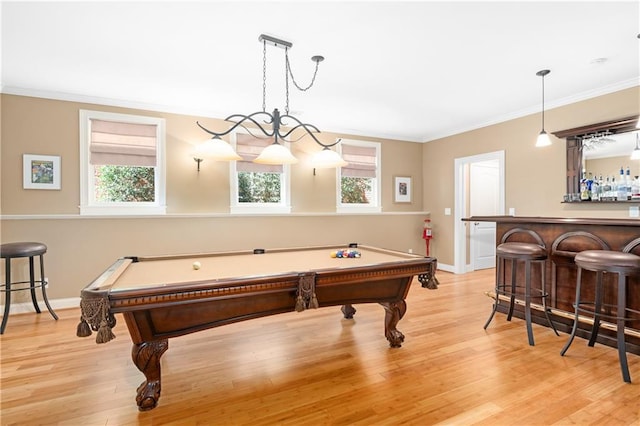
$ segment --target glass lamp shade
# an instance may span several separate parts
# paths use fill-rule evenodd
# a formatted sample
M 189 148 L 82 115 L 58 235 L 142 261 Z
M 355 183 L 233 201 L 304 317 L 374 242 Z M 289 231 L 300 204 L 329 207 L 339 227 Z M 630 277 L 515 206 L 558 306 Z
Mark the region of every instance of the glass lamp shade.
M 242 160 L 242 158 L 238 155 L 230 144 L 216 136 L 216 137 L 205 141 L 198 145 L 193 153 L 193 158 L 206 159 L 210 159 L 224 161 Z
M 334 168 L 346 166 L 348 164 L 337 152 L 325 147 L 324 149 L 316 153 L 311 159 L 311 163 L 314 168 Z
M 636 145 L 634 149 L 631 154 L 630 159 L 633 160 L 640 160 L 640 143 L 639 138 L 637 133 L 636 135 Z
M 299 162 L 292 154 L 289 149 L 282 145 L 278 143 L 274 143 L 264 148 L 260 154 L 253 162 L 261 164 L 273 165 L 292 164 Z
M 549 136 L 544 129 L 543 129 L 538 136 L 535 147 L 543 147 L 551 145 L 551 141 L 549 137 Z

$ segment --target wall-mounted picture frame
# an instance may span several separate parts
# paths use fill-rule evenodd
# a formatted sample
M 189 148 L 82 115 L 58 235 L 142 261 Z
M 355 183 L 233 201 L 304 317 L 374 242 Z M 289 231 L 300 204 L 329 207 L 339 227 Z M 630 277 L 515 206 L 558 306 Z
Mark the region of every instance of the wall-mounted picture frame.
M 412 178 L 408 176 L 394 176 L 394 203 L 412 203 Z
M 61 161 L 60 156 L 39 155 L 29 154 L 23 154 L 23 189 L 30 189 L 61 190 Z

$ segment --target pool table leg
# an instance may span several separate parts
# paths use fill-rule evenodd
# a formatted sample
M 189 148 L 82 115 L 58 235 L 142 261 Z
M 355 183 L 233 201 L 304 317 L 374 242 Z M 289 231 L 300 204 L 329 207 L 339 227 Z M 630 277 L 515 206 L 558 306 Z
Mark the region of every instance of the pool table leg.
M 345 319 L 353 319 L 354 314 L 356 313 L 356 309 L 350 304 L 346 304 L 342 306 L 341 310 L 343 314 Z
M 391 347 L 401 347 L 401 345 L 404 340 L 404 335 L 396 328 L 397 324 L 406 312 L 406 303 L 403 299 L 397 302 L 379 303 L 385 308 L 385 335 L 389 342 Z
M 160 396 L 161 388 L 161 380 L 160 359 L 163 354 L 168 348 L 168 339 L 158 340 L 159 341 L 143 342 L 138 344 L 134 344 L 132 350 L 132 359 L 137 368 L 145 375 L 146 379 L 137 389 L 137 394 L 136 401 L 140 411 L 146 411 L 154 408 L 157 404 Z

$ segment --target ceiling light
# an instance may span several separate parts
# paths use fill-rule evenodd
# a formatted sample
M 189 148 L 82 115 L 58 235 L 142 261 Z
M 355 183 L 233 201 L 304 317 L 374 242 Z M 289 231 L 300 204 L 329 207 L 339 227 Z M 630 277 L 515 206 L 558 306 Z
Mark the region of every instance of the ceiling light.
M 253 136 L 258 137 L 254 133 L 261 133 L 267 138 L 273 138 L 273 143 L 265 149 L 253 162 L 265 164 L 290 164 L 298 161 L 281 142 L 295 142 L 308 135 L 319 145 L 323 148 L 318 154 L 322 154 L 324 150 L 337 144 L 339 140 L 331 144 L 326 144 L 319 141 L 315 134 L 321 133 L 314 125 L 302 122 L 289 113 L 289 75 L 297 90 L 306 91 L 314 84 L 320 62 L 325 59 L 321 56 L 314 56 L 310 59 L 315 62 L 315 70 L 310 84 L 303 88 L 298 85 L 292 73 L 288 57 L 288 49 L 292 47 L 292 43 L 262 34 L 258 37 L 263 46 L 263 95 L 262 110 L 248 115 L 240 114 L 232 114 L 224 120 L 233 123 L 227 130 L 220 132 L 215 132 L 205 128 L 197 122 L 198 126 L 208 133 L 218 138 L 228 134 L 240 127 L 246 130 Z M 285 112 L 282 116 L 276 107 L 271 114 L 266 111 L 266 59 L 267 45 L 283 48 L 285 52 L 285 67 L 286 97 Z M 347 163 L 336 153 L 337 157 L 332 165 L 326 167 L 337 167 Z M 300 134 L 301 130 L 303 135 L 294 140 L 289 139 L 291 134 Z
M 209 139 L 197 145 L 192 153 L 193 158 L 198 164 L 198 172 L 200 169 L 200 164 L 205 158 L 221 161 L 228 161 L 239 160 L 243 159 L 234 150 L 228 142 L 224 141 L 215 135 L 212 139 Z
M 551 145 L 551 141 L 547 133 L 544 128 L 544 77 L 551 72 L 549 70 L 541 70 L 536 73 L 536 75 L 542 77 L 542 129 L 537 139 L 535 147 L 542 147 Z
M 632 151 L 630 159 L 633 160 L 640 160 L 640 145 L 638 133 L 636 133 L 636 145 L 633 151 Z
M 336 151 L 331 150 L 327 147 L 322 150 L 312 158 L 311 163 L 314 168 L 327 168 L 342 167 L 348 164 Z

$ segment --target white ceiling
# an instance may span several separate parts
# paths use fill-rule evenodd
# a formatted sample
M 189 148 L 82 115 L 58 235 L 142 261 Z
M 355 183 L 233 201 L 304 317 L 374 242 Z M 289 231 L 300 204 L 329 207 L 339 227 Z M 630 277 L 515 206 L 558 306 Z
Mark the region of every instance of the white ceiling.
M 297 83 L 307 85 L 313 72 L 312 55 L 324 55 L 315 85 L 304 94 L 291 87 L 290 102 L 292 114 L 327 131 L 423 142 L 540 111 L 542 87 L 536 72 L 546 68 L 552 71 L 545 79 L 546 109 L 640 84 L 639 58 L 640 8 L 639 1 L 535 2 L 426 2 L 343 2 L 246 2 L 242 1 L 158 2 L 2 2 L 2 7 L 2 92 L 105 103 L 222 118 L 233 113 L 249 113 L 262 110 L 262 45 L 257 39 L 262 32 L 294 43 L 288 54 Z M 284 50 L 268 46 L 267 110 L 284 109 Z M 547 131 L 561 130 L 547 120 Z

